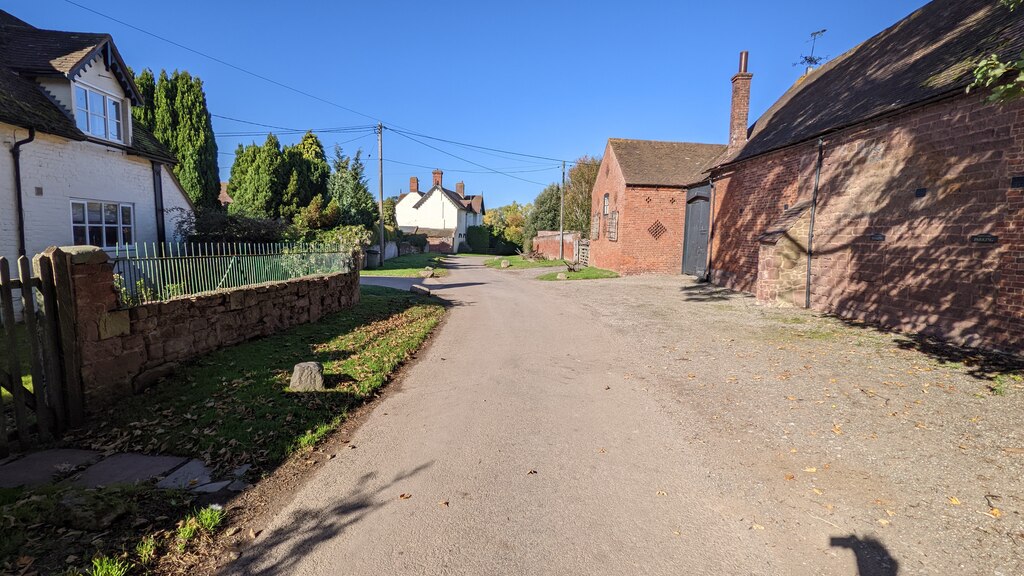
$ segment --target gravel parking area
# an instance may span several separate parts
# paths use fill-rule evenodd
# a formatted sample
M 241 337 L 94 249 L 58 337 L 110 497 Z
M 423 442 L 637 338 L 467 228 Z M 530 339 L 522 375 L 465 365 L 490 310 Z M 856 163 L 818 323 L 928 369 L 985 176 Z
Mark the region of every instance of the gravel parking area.
M 679 442 L 698 447 L 712 458 L 707 473 L 721 492 L 710 496 L 754 503 L 760 515 L 750 520 L 752 529 L 778 533 L 768 544 L 805 555 L 808 547 L 827 557 L 856 552 L 860 574 L 1024 574 L 1024 480 L 1024 443 L 1019 420 L 1024 411 L 1024 391 L 1017 366 L 1003 358 L 964 351 L 905 335 L 887 333 L 798 309 L 764 307 L 750 297 L 675 277 L 634 277 L 614 280 L 558 284 L 549 290 L 588 310 L 634 346 L 635 365 L 623 367 L 622 379 L 641 390 L 669 390 L 663 408 L 685 417 Z M 809 525 L 830 538 L 801 543 L 797 538 Z

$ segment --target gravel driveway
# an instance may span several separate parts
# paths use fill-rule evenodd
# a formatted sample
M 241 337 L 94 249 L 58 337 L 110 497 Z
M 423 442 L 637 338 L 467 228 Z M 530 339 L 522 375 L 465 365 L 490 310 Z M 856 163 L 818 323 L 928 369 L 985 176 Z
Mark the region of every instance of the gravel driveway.
M 460 259 L 461 266 L 430 288 L 456 305 L 432 344 L 356 434 L 351 445 L 299 491 L 229 572 L 236 574 L 828 574 L 886 576 L 897 574 L 1024 574 L 1022 388 L 1011 379 L 1004 395 L 994 395 L 982 373 L 1001 368 L 985 357 L 964 358 L 955 351 L 794 310 L 760 307 L 749 298 L 673 277 L 638 277 L 596 281 L 542 282 L 533 279 L 540 271 L 490 270 L 473 259 Z

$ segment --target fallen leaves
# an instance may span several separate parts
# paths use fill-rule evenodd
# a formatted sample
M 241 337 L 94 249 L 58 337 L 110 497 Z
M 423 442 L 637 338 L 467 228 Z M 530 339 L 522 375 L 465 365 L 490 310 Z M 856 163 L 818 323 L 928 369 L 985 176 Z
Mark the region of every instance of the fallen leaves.
M 662 490 L 660 490 L 656 492 L 657 497 L 658 496 L 667 496 L 667 492 Z
M 538 474 L 537 470 L 533 469 L 532 469 L 527 472 L 527 475 L 534 475 Z
M 411 499 L 412 495 L 408 493 L 402 493 L 398 496 L 400 500 L 406 500 Z
M 961 505 L 961 501 L 956 497 L 952 496 L 947 496 L 949 503 L 955 506 L 959 506 Z

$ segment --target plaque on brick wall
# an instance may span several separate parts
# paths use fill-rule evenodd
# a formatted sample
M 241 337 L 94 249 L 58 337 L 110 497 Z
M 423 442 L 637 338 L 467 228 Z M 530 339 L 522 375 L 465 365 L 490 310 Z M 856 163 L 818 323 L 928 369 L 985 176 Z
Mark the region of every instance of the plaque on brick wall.
M 1011 178 L 1011 188 L 1019 189 L 1024 188 L 1024 176 L 1015 176 Z
M 998 242 L 998 237 L 990 234 L 984 233 L 986 234 L 981 234 L 969 236 L 972 243 L 989 244 L 994 244 Z
M 878 233 L 874 234 L 871 234 L 869 238 L 871 239 L 869 240 L 876 242 L 880 242 L 885 241 L 886 236 L 883 234 Z

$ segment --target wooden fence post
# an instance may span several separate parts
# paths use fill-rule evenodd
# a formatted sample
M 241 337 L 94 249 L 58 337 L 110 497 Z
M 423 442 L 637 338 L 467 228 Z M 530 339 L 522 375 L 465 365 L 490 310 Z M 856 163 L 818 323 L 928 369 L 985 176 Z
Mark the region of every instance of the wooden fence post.
M 77 345 L 76 318 L 73 280 L 69 255 L 59 248 L 51 247 L 44 252 L 52 262 L 59 322 L 59 328 L 67 397 L 68 422 L 71 427 L 81 426 L 85 418 L 85 410 L 81 376 L 81 360 Z
M 3 288 L 0 292 L 0 314 L 6 337 L 5 344 L 7 348 L 8 372 L 10 391 L 13 397 L 15 420 L 19 444 L 24 451 L 29 445 L 28 401 L 26 391 L 22 385 L 21 378 L 21 370 L 15 331 L 15 320 L 12 290 L 13 286 L 7 259 L 0 256 L 0 284 Z
M 27 330 L 27 342 L 23 343 L 27 347 L 30 356 L 29 369 L 32 376 L 36 418 L 40 441 L 52 441 L 53 419 L 50 414 L 50 408 L 46 400 L 46 391 L 52 384 L 43 372 L 41 360 L 42 356 L 39 340 L 39 334 L 37 330 L 34 285 L 28 258 L 22 255 L 18 260 L 18 268 L 21 285 L 21 298 L 23 314 Z
M 67 415 L 65 409 L 65 379 L 60 358 L 60 333 L 59 329 L 57 299 L 51 258 L 48 253 L 35 256 L 33 265 L 39 279 L 42 302 L 43 323 L 41 327 L 43 347 L 42 359 L 47 382 L 47 396 L 53 417 L 54 433 L 58 435 L 67 429 Z

